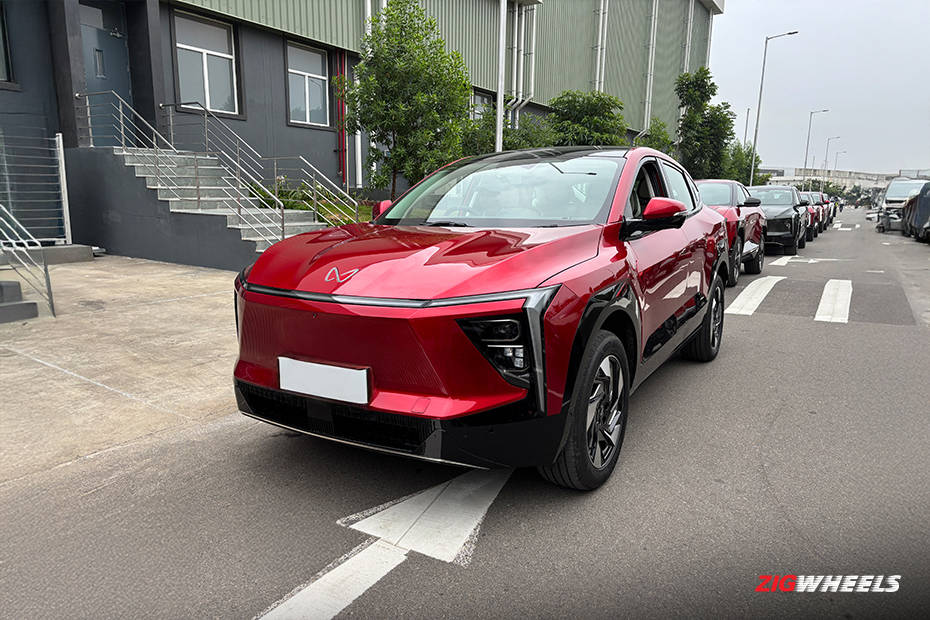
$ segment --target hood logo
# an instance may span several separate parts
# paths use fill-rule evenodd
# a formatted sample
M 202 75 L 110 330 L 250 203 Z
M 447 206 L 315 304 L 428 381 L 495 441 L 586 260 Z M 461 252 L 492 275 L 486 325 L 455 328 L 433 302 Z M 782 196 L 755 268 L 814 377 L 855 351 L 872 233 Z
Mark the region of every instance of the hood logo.
M 342 283 L 346 281 L 354 275 L 360 270 L 358 269 L 353 269 L 341 275 L 337 267 L 332 267 L 329 271 L 325 277 L 325 281 L 332 281 L 334 280 L 338 283 Z

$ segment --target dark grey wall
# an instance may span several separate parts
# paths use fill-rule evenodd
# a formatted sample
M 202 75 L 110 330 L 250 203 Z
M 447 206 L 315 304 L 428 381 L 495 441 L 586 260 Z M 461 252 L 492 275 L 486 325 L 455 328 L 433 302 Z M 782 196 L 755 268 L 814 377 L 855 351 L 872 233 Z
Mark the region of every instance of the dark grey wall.
M 223 118 L 229 126 L 264 156 L 285 156 L 302 155 L 336 183 L 341 185 L 341 177 L 338 173 L 337 134 L 335 127 L 335 101 L 330 100 L 330 129 L 291 126 L 287 124 L 285 39 L 282 33 L 220 19 L 234 24 L 237 41 L 236 53 L 239 72 L 238 88 L 241 118 Z M 175 102 L 179 100 L 175 90 L 175 56 L 171 38 L 171 14 L 174 9 L 170 5 L 161 4 L 161 42 L 165 95 L 166 101 Z M 350 186 L 354 185 L 354 140 L 350 139 Z M 330 78 L 335 74 L 333 50 L 329 50 Z M 327 47 L 313 44 L 323 50 Z
M 72 228 L 75 243 L 100 246 L 113 254 L 192 265 L 238 270 L 257 259 L 254 243 L 242 241 L 238 230 L 227 228 L 225 216 L 171 213 L 167 202 L 157 200 L 156 192 L 146 187 L 144 178 L 136 177 L 132 168 L 124 165 L 122 158 L 113 154 L 112 148 L 66 148 L 65 156 L 69 174 L 69 193 Z
M 47 31 L 51 33 L 50 47 L 53 65 L 49 74 L 54 76 L 60 127 L 65 147 L 77 146 L 80 132 L 79 123 L 76 116 L 74 93 L 85 92 L 85 83 L 78 0 L 48 0 L 48 16 Z
M 59 130 L 58 112 L 50 47 L 47 5 L 44 0 L 4 2 L 4 6 L 15 85 L 10 88 L 0 85 L 0 128 L 6 133 L 20 135 L 25 127 L 40 127 L 46 129 L 46 135 L 52 135 Z M 34 131 L 28 135 L 35 135 Z

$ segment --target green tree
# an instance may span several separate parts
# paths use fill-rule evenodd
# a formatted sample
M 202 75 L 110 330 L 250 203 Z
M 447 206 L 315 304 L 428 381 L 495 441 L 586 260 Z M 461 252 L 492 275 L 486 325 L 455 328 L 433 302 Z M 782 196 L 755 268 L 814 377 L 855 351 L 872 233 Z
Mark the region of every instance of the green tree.
M 752 153 L 752 145 L 734 140 L 728 147 L 726 153 L 723 178 L 736 180 L 746 185 L 750 185 L 750 165 Z M 762 163 L 761 157 L 756 153 L 754 158 L 756 173 L 753 179 L 753 185 L 765 185 L 772 176 L 757 173 Z
M 605 93 L 568 90 L 548 102 L 552 111 L 549 115 L 549 123 L 557 135 L 557 145 L 627 145 L 626 137 L 627 125 L 622 115 L 623 103 L 619 98 Z
M 709 70 L 705 66 L 692 73 L 683 73 L 677 78 L 675 90 L 684 112 L 679 121 L 679 155 L 681 162 L 689 171 L 694 178 L 721 178 L 725 176 L 728 146 L 734 137 L 733 122 L 735 116 L 728 103 L 710 104 L 710 100 L 717 92 L 717 86 L 713 81 Z
M 392 199 L 396 195 L 397 177 L 400 173 L 413 184 L 431 171 L 460 156 L 462 129 L 467 122 L 471 89 L 469 76 L 464 62 L 458 52 L 447 51 L 434 18 L 429 18 L 416 0 L 393 0 L 371 20 L 371 33 L 362 37 L 361 60 L 356 69 L 357 84 L 341 78 L 336 80 L 338 96 L 347 103 L 346 130 L 353 133 L 363 129 L 380 148 L 369 149 L 368 165 L 377 164 L 377 172 L 372 178 L 372 186 L 383 188 L 390 182 Z
M 510 150 L 545 147 L 556 145 L 558 138 L 547 117 L 525 113 L 521 115 L 519 128 L 512 127 L 508 118 L 504 117 L 503 138 L 503 150 Z M 496 129 L 495 107 L 493 104 L 486 107 L 481 115 L 466 123 L 462 135 L 462 155 L 476 155 L 494 152 Z
M 651 148 L 671 155 L 674 148 L 674 142 L 668 133 L 667 125 L 656 117 L 652 117 L 648 131 L 643 135 L 634 140 L 634 146 L 641 146 Z

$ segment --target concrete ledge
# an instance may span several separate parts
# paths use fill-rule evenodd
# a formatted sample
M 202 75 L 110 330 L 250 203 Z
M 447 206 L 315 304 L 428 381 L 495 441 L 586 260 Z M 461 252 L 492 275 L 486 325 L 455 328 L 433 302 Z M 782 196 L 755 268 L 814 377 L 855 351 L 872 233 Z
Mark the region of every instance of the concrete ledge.
M 0 323 L 14 322 L 34 318 L 38 316 L 37 302 L 27 301 L 19 301 L 8 303 L 0 303 Z
M 45 247 L 44 250 L 47 264 L 51 265 L 92 261 L 94 257 L 92 247 L 88 245 L 73 244 L 71 245 L 58 245 Z

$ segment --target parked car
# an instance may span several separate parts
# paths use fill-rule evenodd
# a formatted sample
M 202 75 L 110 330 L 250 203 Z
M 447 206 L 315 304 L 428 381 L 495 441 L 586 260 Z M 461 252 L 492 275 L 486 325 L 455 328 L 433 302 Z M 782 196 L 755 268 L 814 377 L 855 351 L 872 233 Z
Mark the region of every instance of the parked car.
M 898 177 L 889 182 L 880 201 L 880 207 L 877 228 L 879 232 L 898 230 L 906 234 L 902 218 L 902 210 L 905 202 L 913 195 L 919 193 L 926 181 L 918 179 L 912 179 L 904 177 Z
M 820 192 L 808 191 L 810 192 L 801 192 L 801 197 L 808 200 L 811 205 L 818 211 L 818 226 L 819 232 L 826 232 L 829 228 L 830 223 L 832 222 L 831 209 L 825 198 L 824 194 Z
M 904 228 L 904 233 L 909 236 L 913 236 L 918 241 L 930 241 L 926 236 L 925 228 L 928 222 L 930 222 L 930 181 L 926 181 L 918 193 L 912 196 L 906 201 L 902 211 L 902 216 Z
M 764 263 L 765 231 L 766 219 L 759 199 L 750 195 L 746 187 L 737 181 L 727 180 L 701 180 L 696 182 L 701 198 L 706 206 L 710 206 L 726 218 L 727 234 L 730 251 L 729 263 L 730 269 L 727 282 L 728 286 L 735 286 L 738 282 L 741 265 L 745 265 L 747 273 L 758 274 L 762 272 Z
M 807 227 L 805 237 L 806 241 L 812 241 L 825 229 L 826 205 L 813 203 L 814 196 L 809 193 L 806 196 L 804 192 L 799 192 L 802 199 L 808 202 L 806 208 L 809 215 L 809 223 Z
M 721 346 L 727 254 L 725 219 L 699 201 L 697 188 L 683 167 L 665 154 L 646 148 L 567 147 L 501 153 L 464 159 L 444 167 L 411 188 L 375 220 L 297 235 L 273 245 L 235 279 L 239 355 L 233 372 L 238 405 L 243 414 L 296 431 L 384 452 L 480 467 L 536 466 L 546 479 L 569 488 L 592 489 L 603 483 L 614 469 L 624 437 L 630 393 L 677 350 L 698 361 L 713 361 Z
M 810 215 L 808 209 L 808 200 L 802 198 L 796 187 L 783 185 L 749 186 L 750 195 L 760 198 L 762 208 L 766 217 L 766 245 L 780 247 L 787 255 L 796 255 L 798 249 L 806 247 L 806 237 L 807 229 L 810 224 Z

